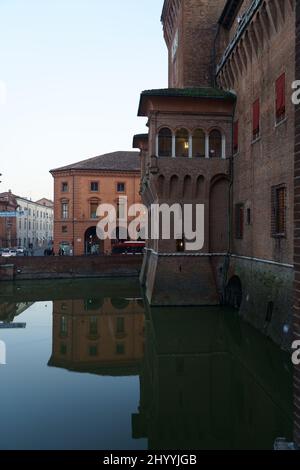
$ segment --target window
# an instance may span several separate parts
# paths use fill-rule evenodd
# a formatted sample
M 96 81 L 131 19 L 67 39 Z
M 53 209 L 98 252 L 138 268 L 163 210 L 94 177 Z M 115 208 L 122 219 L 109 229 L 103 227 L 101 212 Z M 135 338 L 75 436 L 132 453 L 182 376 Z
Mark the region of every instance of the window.
M 125 331 L 125 322 L 123 317 L 119 317 L 117 318 L 116 329 L 116 333 L 119 334 L 123 334 Z
M 68 184 L 67 182 L 62 182 L 62 187 L 61 185 L 62 191 L 63 193 L 68 192 L 69 189 Z
M 92 219 L 96 219 L 97 217 L 98 202 L 91 202 L 90 205 L 90 218 Z
M 98 192 L 99 190 L 99 183 L 97 182 L 91 182 L 90 184 L 90 188 L 91 192 Z
M 234 123 L 233 138 L 233 151 L 235 155 L 238 152 L 239 148 L 239 121 L 237 121 Z
M 170 129 L 166 128 L 162 128 L 159 132 L 158 139 L 158 156 L 161 157 L 171 157 L 172 155 L 172 133 Z
M 116 353 L 117 355 L 121 355 L 125 354 L 125 345 L 122 343 L 117 343 L 116 346 Z
M 92 357 L 96 357 L 98 354 L 98 349 L 97 345 L 90 345 L 89 348 L 89 356 Z
M 203 130 L 199 129 L 198 129 L 194 131 L 192 140 L 193 156 L 194 157 L 205 157 L 205 152 L 206 154 L 205 147 L 205 134 Z
M 176 157 L 188 157 L 189 155 L 189 134 L 187 130 L 185 129 L 179 129 L 176 133 L 175 140 L 176 144 L 176 148 L 175 153 L 176 151 Z
M 286 233 L 286 186 L 278 186 L 272 188 L 272 215 L 271 219 L 272 227 L 272 236 L 279 237 L 284 237 Z
M 61 206 L 62 215 L 62 219 L 68 219 L 69 217 L 69 203 L 67 202 L 63 202 Z
M 251 217 L 251 209 L 249 208 L 247 208 L 247 225 L 251 225 L 252 222 Z
M 258 98 L 253 104 L 253 127 L 252 134 L 253 140 L 255 140 L 259 138 L 260 132 L 260 101 Z
M 220 131 L 218 130 L 214 130 L 210 132 L 209 139 L 209 153 L 210 157 L 217 158 L 221 158 L 222 156 L 222 135 Z
M 242 204 L 236 204 L 235 209 L 235 238 L 237 239 L 241 239 L 243 238 L 244 226 L 244 205 Z
M 125 191 L 125 187 L 126 187 L 125 183 L 121 182 L 118 182 L 117 185 L 117 192 L 120 193 L 124 193 Z
M 28 226 L 29 230 L 31 230 L 31 221 L 29 221 Z
M 60 323 L 60 335 L 63 336 L 67 336 L 68 332 L 68 326 L 67 317 L 65 316 L 61 316 Z
M 89 327 L 89 333 L 90 335 L 94 336 L 98 335 L 98 321 L 97 317 L 93 316 L 91 318 L 90 316 Z
M 285 119 L 286 105 L 285 100 L 286 102 L 286 91 L 285 74 L 282 74 L 276 81 L 276 123 L 278 123 Z
M 62 233 L 67 233 L 68 231 L 68 227 L 64 225 L 63 227 L 62 225 Z
M 67 348 L 66 344 L 61 344 L 60 347 L 60 354 L 62 355 L 66 355 L 67 353 Z

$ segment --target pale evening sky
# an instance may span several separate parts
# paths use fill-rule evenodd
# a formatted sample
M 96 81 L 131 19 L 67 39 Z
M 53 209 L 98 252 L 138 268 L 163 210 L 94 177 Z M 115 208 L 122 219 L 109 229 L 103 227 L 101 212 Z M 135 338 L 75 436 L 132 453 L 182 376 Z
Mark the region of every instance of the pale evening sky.
M 36 200 L 42 197 L 53 198 L 53 187 L 50 169 L 108 152 L 119 150 L 131 150 L 132 138 L 135 133 L 146 132 L 145 119 L 136 117 L 140 92 L 145 89 L 167 87 L 167 51 L 164 43 L 160 18 L 163 0 L 0 0 L 0 169 L 1 177 L 0 192 L 10 189 L 16 194 Z

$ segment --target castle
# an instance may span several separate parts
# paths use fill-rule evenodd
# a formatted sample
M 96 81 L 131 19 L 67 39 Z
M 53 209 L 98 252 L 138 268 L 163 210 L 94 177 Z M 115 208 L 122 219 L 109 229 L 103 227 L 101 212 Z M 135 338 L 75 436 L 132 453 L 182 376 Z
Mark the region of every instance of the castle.
M 292 312 L 293 272 L 294 123 L 295 111 L 291 98 L 292 92 L 291 86 L 295 78 L 295 0 L 165 0 L 161 19 L 169 58 L 169 88 L 142 92 L 137 115 L 148 118 L 148 133 L 134 136 L 133 146 L 140 150 L 142 165 L 141 195 L 144 204 L 149 207 L 154 203 L 205 204 L 205 241 L 203 249 L 197 252 L 185 250 L 186 239 L 148 240 L 141 276 L 148 302 L 153 306 L 176 305 L 214 305 L 225 303 L 239 308 L 245 318 L 284 347 L 290 341 Z

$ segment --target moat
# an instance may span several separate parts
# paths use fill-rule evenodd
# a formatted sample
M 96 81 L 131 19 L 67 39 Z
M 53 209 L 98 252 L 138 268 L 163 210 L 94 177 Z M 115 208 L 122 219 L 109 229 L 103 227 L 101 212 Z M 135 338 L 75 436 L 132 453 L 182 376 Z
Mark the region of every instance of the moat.
M 6 349 L 6 365 L 0 365 L 1 400 L 0 405 L 0 449 L 93 449 L 97 450 L 180 449 L 272 449 L 276 438 L 283 437 L 292 440 L 293 427 L 292 412 L 292 367 L 289 355 L 281 350 L 271 341 L 241 319 L 236 311 L 228 308 L 149 308 L 144 302 L 137 280 L 93 280 L 2 283 L 0 289 L 0 340 Z

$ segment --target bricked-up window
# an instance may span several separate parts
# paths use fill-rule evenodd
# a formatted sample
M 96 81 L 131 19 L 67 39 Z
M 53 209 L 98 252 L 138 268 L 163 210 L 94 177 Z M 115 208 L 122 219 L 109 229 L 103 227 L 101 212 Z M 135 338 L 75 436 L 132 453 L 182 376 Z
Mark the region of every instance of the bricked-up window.
M 243 239 L 244 231 L 244 204 L 236 204 L 235 207 L 235 238 L 238 239 Z
M 234 153 L 237 153 L 239 149 L 239 121 L 237 121 L 234 123 L 233 136 L 233 149 Z
M 69 190 L 68 182 L 62 182 L 61 188 L 62 192 L 68 192 Z
M 98 192 L 99 190 L 99 183 L 97 182 L 91 182 L 90 184 L 90 188 L 91 192 Z
M 91 219 L 95 219 L 97 218 L 97 214 L 98 204 L 99 206 L 98 202 L 91 202 L 90 205 L 90 217 Z
M 276 81 L 276 121 L 277 123 L 282 121 L 285 117 L 286 109 L 286 85 L 285 74 L 282 74 Z
M 61 205 L 61 209 L 62 219 L 68 219 L 69 217 L 69 203 L 67 202 L 63 202 Z
M 172 133 L 170 129 L 166 128 L 162 128 L 159 132 L 158 137 L 158 156 L 161 157 L 171 157 L 172 155 Z
M 253 104 L 253 130 L 252 132 L 253 140 L 256 140 L 260 135 L 260 101 L 258 98 Z
M 286 234 L 286 186 L 278 186 L 276 187 L 272 187 L 272 215 L 271 219 L 272 229 L 272 236 L 279 237 L 284 237 Z

